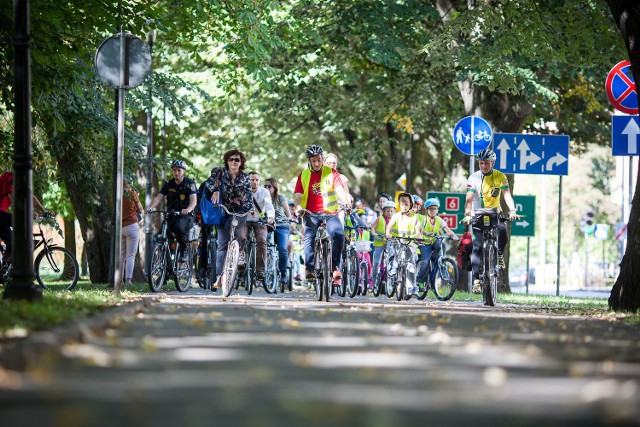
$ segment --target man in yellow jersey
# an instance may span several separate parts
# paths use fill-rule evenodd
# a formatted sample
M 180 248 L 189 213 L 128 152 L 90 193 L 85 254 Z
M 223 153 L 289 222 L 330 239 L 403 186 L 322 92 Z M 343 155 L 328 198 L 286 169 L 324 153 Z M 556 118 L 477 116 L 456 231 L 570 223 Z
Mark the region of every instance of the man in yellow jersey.
M 306 209 L 314 213 L 335 213 L 339 207 L 338 201 L 345 205 L 349 205 L 340 176 L 336 170 L 328 166 L 323 166 L 323 148 L 316 144 L 312 144 L 306 150 L 306 155 L 308 159 L 308 167 L 298 177 L 294 192 L 295 205 L 297 210 Z M 327 221 L 327 231 L 332 240 L 332 262 L 334 285 L 340 285 L 342 277 L 340 270 L 340 263 L 344 240 L 344 231 L 343 226 L 338 216 L 332 216 Z M 305 234 L 304 240 L 306 280 L 311 282 L 314 278 L 314 252 L 315 236 L 320 220 L 304 215 Z
M 500 171 L 493 169 L 496 159 L 496 154 L 490 149 L 484 149 L 476 155 L 480 169 L 469 177 L 467 185 L 467 193 L 465 203 L 465 217 L 461 222 L 469 224 L 475 210 L 481 208 L 501 208 L 500 199 L 501 193 L 509 209 L 509 219 L 514 220 L 519 218 L 515 211 L 515 205 L 506 176 Z M 473 293 L 481 293 L 481 282 L 479 278 L 481 259 L 481 252 L 483 244 L 483 236 L 481 231 L 473 230 L 474 234 L 473 248 L 471 259 L 474 280 L 473 285 Z M 508 240 L 507 228 L 505 222 L 498 221 L 499 230 L 498 245 L 498 264 L 504 266 L 503 252 Z

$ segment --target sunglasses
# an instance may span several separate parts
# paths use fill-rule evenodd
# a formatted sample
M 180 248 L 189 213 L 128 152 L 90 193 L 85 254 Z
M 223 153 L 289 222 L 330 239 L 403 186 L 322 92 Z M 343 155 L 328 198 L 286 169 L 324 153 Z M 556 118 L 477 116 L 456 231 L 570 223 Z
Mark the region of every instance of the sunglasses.
M 265 188 L 269 189 L 273 187 L 271 184 L 267 184 L 263 186 L 265 187 L 263 188 Z
M 228 162 L 241 162 L 241 160 L 242 159 L 238 158 L 232 157 L 234 158 L 230 158 L 229 157 Z

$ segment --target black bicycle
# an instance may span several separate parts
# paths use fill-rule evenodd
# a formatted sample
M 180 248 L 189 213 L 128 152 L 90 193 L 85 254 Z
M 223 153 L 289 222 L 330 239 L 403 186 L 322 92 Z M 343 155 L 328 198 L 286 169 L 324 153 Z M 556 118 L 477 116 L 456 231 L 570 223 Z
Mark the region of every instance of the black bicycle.
M 193 266 L 193 248 L 191 244 L 187 244 L 185 249 L 187 257 L 187 261 L 183 262 L 179 261 L 179 245 L 173 234 L 168 232 L 168 225 L 167 220 L 169 216 L 177 215 L 181 215 L 180 211 L 171 210 L 167 211 L 154 210 L 156 211 L 149 211 L 150 214 L 156 213 L 162 215 L 162 225 L 152 252 L 151 263 L 151 268 L 148 277 L 148 282 L 152 292 L 159 292 L 162 288 L 168 277 L 173 276 L 176 289 L 181 292 L 185 292 L 189 289 Z
M 440 235 L 433 244 L 434 248 L 439 248 L 439 254 L 436 258 L 432 256 L 430 260 L 419 262 L 418 271 L 422 271 L 423 267 L 427 269 L 427 281 L 422 288 L 419 288 L 417 298 L 422 301 L 427 295 L 429 290 L 432 290 L 438 300 L 442 301 L 446 301 L 450 299 L 456 291 L 459 279 L 459 272 L 457 264 L 452 258 L 446 257 L 446 246 L 443 240 L 455 240 L 454 237 Z M 433 234 L 428 232 L 426 235 Z
M 47 213 L 43 216 L 38 216 L 36 220 L 37 221 L 38 231 L 33 233 L 34 253 L 41 248 L 40 252 L 36 256 L 34 262 L 35 273 L 37 282 L 43 289 L 50 290 L 72 290 L 76 285 L 79 279 L 79 266 L 75 255 L 69 250 L 54 243 L 52 238 L 47 238 L 42 227 L 43 222 L 47 223 L 51 221 L 55 221 L 52 214 Z M 2 283 L 6 283 L 10 280 L 11 268 L 11 260 L 2 255 L 2 263 L 0 269 L 0 279 Z
M 471 223 L 474 230 L 481 231 L 484 239 L 482 250 L 480 271 L 479 276 L 482 282 L 483 301 L 485 305 L 495 306 L 497 297 L 498 288 L 498 284 L 502 282 L 503 273 L 503 269 L 498 263 L 498 227 L 499 221 L 508 221 L 508 218 L 503 218 L 498 208 L 483 208 L 475 210 Z
M 415 281 L 415 274 L 416 268 L 415 264 L 416 258 L 416 250 L 414 244 L 420 244 L 425 243 L 423 239 L 402 236 L 387 238 L 391 245 L 390 252 L 394 254 L 390 264 L 387 281 L 387 288 L 394 287 L 386 292 L 390 298 L 395 293 L 398 302 L 406 298 L 408 285 L 414 286 L 416 283 L 408 283 L 413 275 L 413 281 Z
M 314 256 L 314 286 L 318 301 L 329 301 L 332 288 L 332 253 L 332 244 L 331 239 L 327 230 L 327 220 L 338 213 L 336 212 L 331 214 L 321 213 L 314 213 L 306 209 L 303 209 L 306 215 L 319 220 L 319 224 L 315 235 Z
M 208 233 L 205 244 L 207 249 L 207 265 L 203 272 L 202 277 L 199 281 L 199 283 L 203 289 L 210 290 L 215 282 L 216 278 L 216 268 L 217 246 L 217 226 L 201 224 L 202 231 Z

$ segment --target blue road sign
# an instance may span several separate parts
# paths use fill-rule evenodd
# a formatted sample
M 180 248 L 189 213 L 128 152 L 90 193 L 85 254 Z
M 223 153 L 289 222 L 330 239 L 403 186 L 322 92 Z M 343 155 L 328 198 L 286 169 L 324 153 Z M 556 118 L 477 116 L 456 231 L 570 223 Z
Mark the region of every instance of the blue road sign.
M 494 148 L 497 156 L 495 168 L 505 173 L 522 174 L 568 175 L 569 141 L 569 135 L 542 135 L 520 134 L 506 134 L 496 133 L 494 137 L 495 141 Z
M 454 126 L 453 133 L 453 139 L 454 143 L 459 150 L 465 154 L 470 155 L 474 155 L 491 145 L 493 132 L 489 124 L 482 118 L 475 116 L 468 116 L 463 118 Z
M 628 116 L 614 115 L 612 118 L 612 152 L 613 156 L 635 156 L 640 153 L 639 140 L 638 136 L 640 132 L 639 120 L 638 116 Z

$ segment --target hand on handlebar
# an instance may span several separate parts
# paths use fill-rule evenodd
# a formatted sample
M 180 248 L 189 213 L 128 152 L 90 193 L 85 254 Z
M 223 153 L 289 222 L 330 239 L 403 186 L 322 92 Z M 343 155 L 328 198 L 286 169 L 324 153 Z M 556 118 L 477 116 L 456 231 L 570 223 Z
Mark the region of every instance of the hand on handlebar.
M 510 211 L 508 217 L 509 221 L 513 221 L 518 220 L 520 219 L 520 215 L 519 215 L 514 211 Z
M 461 223 L 466 224 L 464 225 L 469 225 L 471 223 L 472 217 L 470 215 L 466 215 L 461 221 Z

